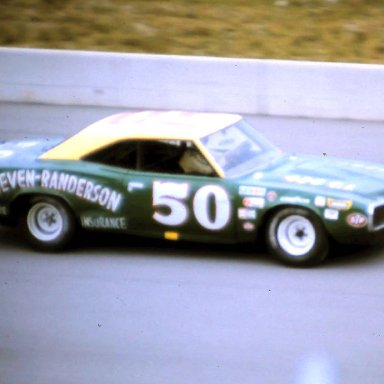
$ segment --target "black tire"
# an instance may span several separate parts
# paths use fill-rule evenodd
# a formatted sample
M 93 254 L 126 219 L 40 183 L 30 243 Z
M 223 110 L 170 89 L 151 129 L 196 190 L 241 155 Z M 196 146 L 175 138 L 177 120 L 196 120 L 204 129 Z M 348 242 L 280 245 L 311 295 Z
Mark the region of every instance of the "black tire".
M 266 240 L 269 250 L 273 256 L 284 263 L 294 266 L 310 266 L 318 264 L 326 258 L 329 248 L 329 242 L 327 234 L 319 218 L 309 211 L 302 208 L 291 207 L 282 209 L 272 216 L 267 225 Z
M 58 251 L 67 247 L 74 236 L 76 227 L 73 214 L 65 204 L 59 200 L 51 197 L 42 197 L 34 197 L 30 202 L 22 219 L 22 228 L 30 244 L 35 248 L 42 251 Z

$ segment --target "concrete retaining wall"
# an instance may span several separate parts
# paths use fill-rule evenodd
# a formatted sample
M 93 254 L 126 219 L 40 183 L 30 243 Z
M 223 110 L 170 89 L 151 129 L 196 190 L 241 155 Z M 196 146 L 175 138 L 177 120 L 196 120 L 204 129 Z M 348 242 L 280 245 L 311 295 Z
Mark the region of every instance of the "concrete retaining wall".
M 0 101 L 79 105 L 111 106 L 144 109 L 171 109 L 216 111 L 283 116 L 384 120 L 384 110 L 382 106 L 384 82 L 384 65 L 339 64 L 310 62 L 196 57 L 50 50 L 0 48 Z

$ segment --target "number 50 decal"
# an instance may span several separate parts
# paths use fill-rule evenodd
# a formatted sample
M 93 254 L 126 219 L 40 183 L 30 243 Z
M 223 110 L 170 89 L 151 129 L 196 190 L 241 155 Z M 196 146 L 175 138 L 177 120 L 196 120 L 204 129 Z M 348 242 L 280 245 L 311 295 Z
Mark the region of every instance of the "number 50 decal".
M 200 225 L 205 228 L 211 230 L 219 230 L 225 227 L 229 223 L 231 212 L 230 199 L 225 189 L 216 185 L 206 185 L 197 190 L 193 199 L 193 214 Z M 153 185 L 153 204 L 154 208 L 162 206 L 168 208 L 169 212 L 165 214 L 158 211 L 154 213 L 153 218 L 158 222 L 165 225 L 175 226 L 182 225 L 188 218 L 189 214 L 187 205 L 185 201 L 189 196 L 189 183 L 180 183 L 155 181 Z M 210 214 L 211 201 L 214 205 L 214 215 Z

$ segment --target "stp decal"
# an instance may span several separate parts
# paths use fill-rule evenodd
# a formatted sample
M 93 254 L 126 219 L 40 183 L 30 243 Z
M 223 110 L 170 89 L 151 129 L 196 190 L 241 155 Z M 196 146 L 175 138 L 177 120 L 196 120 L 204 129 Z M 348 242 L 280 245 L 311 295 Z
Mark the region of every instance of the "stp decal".
M 361 228 L 365 227 L 368 223 L 368 219 L 364 214 L 358 213 L 353 213 L 347 216 L 347 223 L 351 226 L 355 228 Z

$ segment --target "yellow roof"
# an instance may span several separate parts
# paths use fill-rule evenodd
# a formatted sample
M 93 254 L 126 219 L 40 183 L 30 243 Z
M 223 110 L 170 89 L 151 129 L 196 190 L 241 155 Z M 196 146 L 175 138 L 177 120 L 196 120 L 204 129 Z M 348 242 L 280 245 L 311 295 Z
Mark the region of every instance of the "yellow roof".
M 67 140 L 46 152 L 40 158 L 45 159 L 70 160 L 78 160 L 91 153 L 97 150 L 117 142 L 128 139 L 135 139 L 190 140 L 195 141 L 203 137 L 235 123 L 242 118 L 238 115 L 218 113 L 207 113 L 189 112 L 169 111 L 165 112 L 155 111 L 146 111 L 144 112 L 127 112 L 113 115 L 98 121 L 92 124 Z

